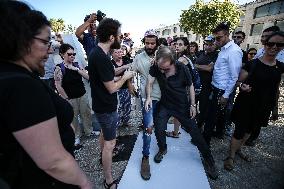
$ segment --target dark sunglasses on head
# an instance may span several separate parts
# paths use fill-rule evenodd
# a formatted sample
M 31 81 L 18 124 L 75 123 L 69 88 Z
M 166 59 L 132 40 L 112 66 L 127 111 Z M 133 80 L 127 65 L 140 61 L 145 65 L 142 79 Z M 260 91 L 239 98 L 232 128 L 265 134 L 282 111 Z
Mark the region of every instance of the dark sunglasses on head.
M 284 43 L 271 42 L 267 42 L 266 45 L 266 46 L 270 47 L 274 47 L 276 44 L 276 47 L 284 47 Z
M 231 38 L 235 39 L 235 38 L 239 39 L 243 37 L 241 36 L 234 36 Z
M 256 55 L 256 53 L 252 53 L 254 52 L 250 53 L 247 54 L 251 55 Z
M 76 56 L 76 53 L 67 53 L 68 56 L 73 56 L 71 55 Z

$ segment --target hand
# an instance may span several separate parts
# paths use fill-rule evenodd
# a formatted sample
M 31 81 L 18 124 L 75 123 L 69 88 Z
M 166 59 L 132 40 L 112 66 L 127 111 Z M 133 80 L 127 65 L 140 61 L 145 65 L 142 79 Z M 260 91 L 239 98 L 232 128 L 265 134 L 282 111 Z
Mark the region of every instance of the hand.
M 86 21 L 89 22 L 90 24 L 95 22 L 97 18 L 96 14 L 94 13 L 93 12 L 90 16 L 90 18 Z
M 192 120 L 196 115 L 196 107 L 192 106 L 190 106 L 190 116 Z
M 134 77 L 135 73 L 134 71 L 125 71 L 123 77 L 127 80 L 133 77 Z
M 93 188 L 93 184 L 88 180 L 84 185 L 80 186 L 80 189 L 92 189 Z
M 145 102 L 145 105 L 144 106 L 146 111 L 148 112 L 152 107 L 152 102 L 151 98 L 147 98 Z
M 131 83 L 129 86 L 128 84 L 128 89 L 130 94 L 134 96 L 136 95 L 135 92 L 135 88 Z
M 72 64 L 70 65 L 65 65 L 66 68 L 76 71 L 77 71 L 81 70 L 79 68 L 74 66 Z
M 251 92 L 251 88 L 248 84 L 244 84 L 244 83 L 240 85 L 240 89 L 245 92 Z
M 228 98 L 224 98 L 222 95 L 219 100 L 219 103 L 222 108 L 225 108 L 226 104 L 227 104 Z

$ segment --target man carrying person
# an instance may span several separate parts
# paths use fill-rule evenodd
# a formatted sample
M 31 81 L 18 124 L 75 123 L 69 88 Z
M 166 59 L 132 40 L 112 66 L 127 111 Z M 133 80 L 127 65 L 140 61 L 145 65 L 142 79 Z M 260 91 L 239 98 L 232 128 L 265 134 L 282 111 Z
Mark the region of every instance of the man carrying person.
M 208 145 L 210 145 L 210 140 L 214 133 L 213 131 L 216 125 L 216 129 L 215 136 L 218 138 L 223 138 L 225 126 L 225 112 L 227 103 L 230 95 L 234 89 L 239 76 L 242 64 L 242 52 L 240 47 L 229 39 L 229 25 L 226 23 L 221 23 L 213 30 L 213 34 L 215 38 L 215 42 L 216 46 L 220 47 L 221 51 L 219 52 L 218 57 L 214 66 L 212 81 L 212 90 L 209 103 L 208 112 L 210 112 L 207 117 L 205 123 L 203 135 Z
M 144 51 L 136 56 L 133 62 L 132 66 L 132 70 L 139 73 L 141 77 L 139 78 L 141 79 L 140 84 L 142 101 L 144 105 L 146 99 L 146 95 L 145 91 L 147 79 L 152 62 L 153 59 L 158 46 L 158 36 L 154 30 L 147 30 L 144 35 L 142 42 L 145 44 Z M 141 176 L 144 180 L 149 180 L 151 176 L 149 160 L 151 136 L 154 124 L 153 119 L 153 112 L 155 112 L 155 105 L 160 99 L 161 94 L 158 82 L 157 81 L 153 83 L 153 89 L 150 94 L 152 101 L 152 108 L 148 109 L 148 111 L 145 110 L 146 107 L 143 107 L 142 113 L 143 115 L 143 150 L 142 152 L 143 156 L 141 164 L 141 168 L 140 172 Z
M 196 114 L 195 94 L 190 72 L 188 68 L 182 63 L 178 62 L 176 63 L 175 53 L 168 47 L 160 47 L 156 53 L 155 64 L 150 68 L 146 90 L 147 98 L 145 105 L 146 111 L 153 106 L 151 97 L 152 87 L 155 80 L 158 81 L 161 91 L 161 99 L 156 108 L 157 108 L 154 121 L 155 125 L 155 133 L 159 149 L 158 153 L 155 155 L 154 160 L 156 163 L 160 163 L 167 152 L 166 133 L 168 119 L 172 116 L 178 119 L 181 124 L 186 127 L 202 155 L 206 171 L 209 177 L 213 179 L 217 179 L 218 175 L 213 157 L 212 156 L 209 148 L 196 125 L 194 118 Z
M 89 57 L 89 71 L 92 100 L 92 107 L 101 126 L 102 130 L 100 137 L 100 145 L 102 153 L 102 162 L 105 179 L 104 184 L 105 188 L 110 188 L 112 189 L 117 187 L 117 181 L 113 180 L 111 167 L 112 163 L 112 154 L 116 141 L 116 133 L 118 117 L 117 110 L 117 92 L 126 81 L 134 76 L 134 72 L 126 71 L 120 79 L 116 81 L 114 80 L 115 74 L 114 68 L 110 58 L 108 55 L 110 50 L 120 48 L 121 24 L 116 20 L 109 18 L 104 18 L 99 24 L 97 30 L 98 42 L 99 40 L 98 46 L 94 47 Z

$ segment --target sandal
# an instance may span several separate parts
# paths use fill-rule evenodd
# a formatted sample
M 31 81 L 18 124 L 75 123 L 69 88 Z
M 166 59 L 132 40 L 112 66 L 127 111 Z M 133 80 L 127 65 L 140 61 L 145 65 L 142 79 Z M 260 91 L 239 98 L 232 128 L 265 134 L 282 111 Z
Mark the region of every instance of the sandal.
M 108 184 L 107 185 L 106 180 L 104 180 L 104 185 L 105 189 L 111 189 L 112 186 L 115 185 L 115 189 L 117 189 L 118 181 L 116 180 L 115 179 L 112 183 Z
M 240 158 L 247 162 L 251 162 L 253 160 L 249 157 L 250 156 L 245 154 L 240 150 L 238 150 L 236 153 Z
M 177 134 L 176 135 L 174 131 L 168 131 L 167 133 L 166 131 L 166 136 L 169 137 L 175 138 L 179 138 L 179 136 L 181 133 L 180 132 Z
M 233 170 L 234 168 L 234 158 L 233 158 L 229 156 L 230 157 L 227 157 L 224 161 L 224 169 L 228 170 L 229 171 Z

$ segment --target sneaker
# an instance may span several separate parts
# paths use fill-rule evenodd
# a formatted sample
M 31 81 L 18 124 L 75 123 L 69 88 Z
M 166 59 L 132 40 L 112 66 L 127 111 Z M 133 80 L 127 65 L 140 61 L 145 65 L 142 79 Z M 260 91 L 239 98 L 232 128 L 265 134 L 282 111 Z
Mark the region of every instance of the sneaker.
M 216 180 L 218 178 L 218 174 L 219 175 L 213 159 L 209 158 L 211 159 L 204 160 L 203 162 L 205 170 L 205 171 L 210 178 L 214 180 Z
M 156 163 L 160 163 L 162 161 L 163 157 L 167 152 L 167 150 L 160 151 L 159 149 L 159 152 L 155 155 L 154 160 Z
M 140 171 L 141 177 L 145 180 L 149 180 L 151 176 L 150 170 L 149 157 L 144 156 L 142 159 L 141 165 L 141 169 Z

